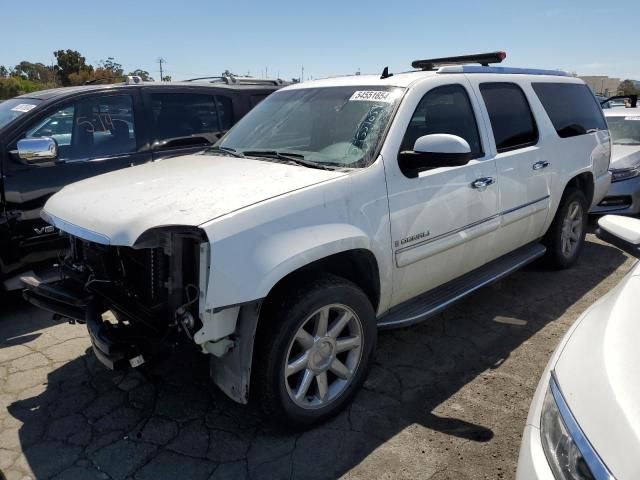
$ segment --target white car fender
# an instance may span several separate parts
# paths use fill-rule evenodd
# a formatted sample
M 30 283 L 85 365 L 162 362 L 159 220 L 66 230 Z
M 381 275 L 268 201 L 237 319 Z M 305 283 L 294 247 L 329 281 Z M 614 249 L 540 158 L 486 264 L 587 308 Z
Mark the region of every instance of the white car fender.
M 356 249 L 362 249 L 371 252 L 376 260 L 380 275 L 381 307 L 391 295 L 391 266 L 389 219 L 383 165 L 375 165 L 360 173 L 356 173 L 295 192 L 295 202 L 288 194 L 244 209 L 201 226 L 210 241 L 210 269 L 204 301 L 205 310 L 212 310 L 246 303 L 266 297 L 277 282 L 298 269 L 334 254 Z

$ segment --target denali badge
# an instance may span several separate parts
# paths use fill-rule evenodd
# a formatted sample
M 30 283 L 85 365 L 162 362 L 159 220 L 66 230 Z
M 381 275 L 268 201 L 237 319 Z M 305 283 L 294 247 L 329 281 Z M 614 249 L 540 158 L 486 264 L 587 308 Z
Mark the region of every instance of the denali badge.
M 430 234 L 429 230 L 425 232 L 421 232 L 417 234 L 401 239 L 400 241 L 396 240 L 395 243 L 395 247 L 403 246 L 416 240 L 417 240 L 428 237 Z

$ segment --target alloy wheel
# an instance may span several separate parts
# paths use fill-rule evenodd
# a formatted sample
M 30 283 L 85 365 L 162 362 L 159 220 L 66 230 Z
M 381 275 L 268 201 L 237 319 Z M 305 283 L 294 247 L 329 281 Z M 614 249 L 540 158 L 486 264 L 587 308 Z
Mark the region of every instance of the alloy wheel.
M 326 406 L 338 398 L 349 386 L 361 362 L 362 356 L 363 329 L 361 321 L 354 311 L 342 304 L 333 304 L 325 306 L 308 316 L 301 325 L 289 345 L 284 368 L 284 380 L 290 399 L 299 406 L 306 409 L 316 409 Z
M 567 213 L 563 222 L 561 234 L 561 247 L 562 253 L 567 259 L 573 256 L 579 246 L 583 228 L 583 210 L 581 204 L 577 201 L 572 201 L 567 208 Z

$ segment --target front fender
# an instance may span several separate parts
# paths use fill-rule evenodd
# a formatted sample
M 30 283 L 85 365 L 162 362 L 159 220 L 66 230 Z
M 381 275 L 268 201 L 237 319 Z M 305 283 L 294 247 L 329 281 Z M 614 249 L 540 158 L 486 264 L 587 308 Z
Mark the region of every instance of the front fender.
M 206 309 L 245 303 L 266 297 L 275 284 L 289 274 L 315 261 L 337 253 L 355 249 L 371 250 L 371 243 L 367 234 L 355 226 L 347 224 L 323 224 L 303 226 L 267 236 L 263 235 L 260 230 L 248 231 L 242 235 L 213 245 L 211 251 L 211 269 L 210 280 L 206 298 Z

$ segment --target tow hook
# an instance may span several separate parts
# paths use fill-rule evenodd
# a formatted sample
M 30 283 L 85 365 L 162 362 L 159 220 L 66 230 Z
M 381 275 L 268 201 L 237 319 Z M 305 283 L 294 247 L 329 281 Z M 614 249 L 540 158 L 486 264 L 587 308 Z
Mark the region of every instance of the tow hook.
M 191 331 L 195 325 L 195 320 L 193 316 L 190 312 L 183 310 L 185 309 L 180 308 L 176 312 L 178 319 L 178 323 L 184 332 L 192 342 L 193 338 Z

